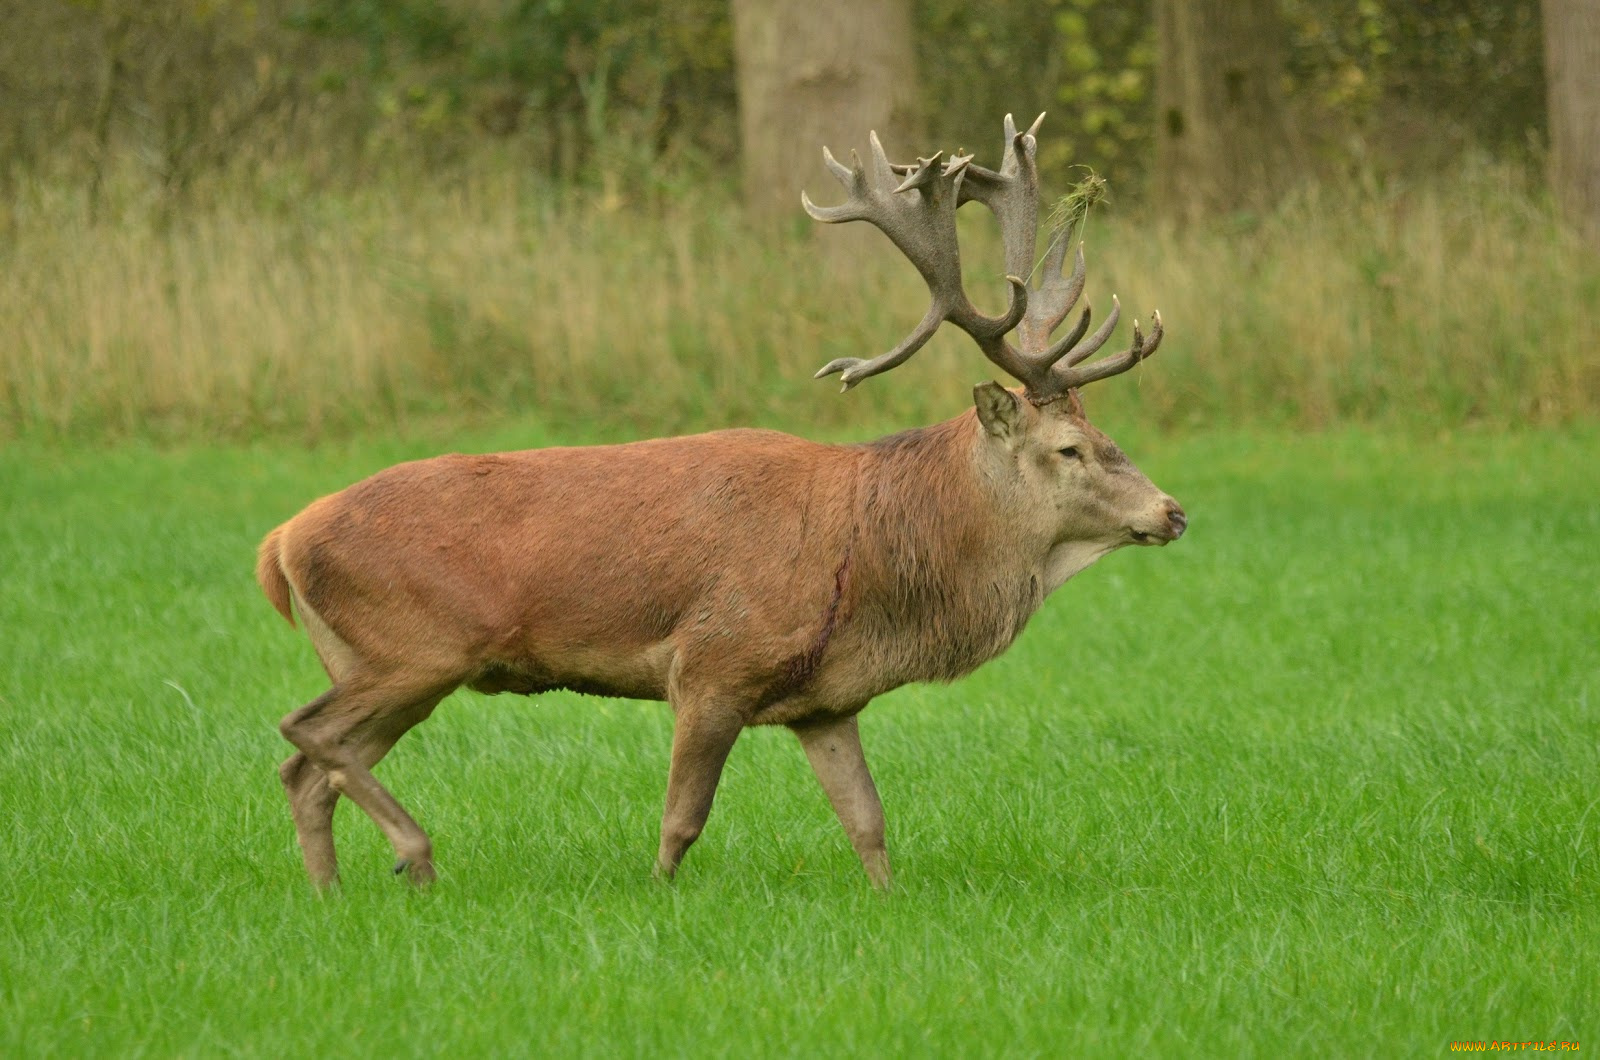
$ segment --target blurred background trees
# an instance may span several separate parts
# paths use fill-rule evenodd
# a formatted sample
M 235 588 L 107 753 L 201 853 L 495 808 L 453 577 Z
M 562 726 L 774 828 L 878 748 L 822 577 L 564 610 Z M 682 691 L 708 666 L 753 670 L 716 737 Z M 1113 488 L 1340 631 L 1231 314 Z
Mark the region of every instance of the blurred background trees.
M 1600 248 L 1600 5 L 1586 0 L 1543 0 L 1549 108 L 1550 146 L 1550 179 L 1559 204 L 1569 220 L 1595 246 Z
M 1160 206 L 1176 218 L 1191 219 L 1276 199 L 1296 179 L 1298 135 L 1290 121 L 1284 98 L 1287 34 L 1274 0 L 1156 0 L 1157 53 L 1155 125 L 1155 189 Z
M 919 95 L 910 0 L 732 0 L 745 204 L 754 213 L 767 217 L 793 217 L 798 188 L 819 170 L 819 145 L 828 145 L 847 165 L 852 145 L 866 158 L 867 130 L 877 130 L 886 142 L 903 149 L 919 142 Z
M 403 422 L 407 416 L 526 406 L 573 417 L 621 417 L 640 430 L 857 415 L 861 400 L 900 423 L 967 401 L 971 354 L 940 335 L 919 358 L 922 383 L 821 406 L 794 383 L 828 360 L 893 341 L 922 300 L 916 276 L 864 225 L 855 247 L 831 250 L 799 210 L 799 189 L 833 195 L 819 146 L 844 154 L 877 127 L 894 157 L 961 148 L 998 162 L 1001 115 L 1049 113 L 1039 148 L 1047 195 L 1096 170 L 1111 186 L 1090 230 L 1091 294 L 1120 293 L 1130 310 L 1156 303 L 1171 326 L 1160 369 L 1099 397 L 1163 424 L 1256 420 L 1318 426 L 1345 420 L 1552 421 L 1600 414 L 1600 361 L 1590 352 L 1600 316 L 1600 34 L 1594 0 L 1056 0 L 998 4 L 943 0 L 0 0 L 0 404 L 0 439 L 19 431 L 225 433 Z M 963 215 L 974 297 L 1003 300 L 981 211 Z M 768 214 L 791 224 L 745 226 Z
M 562 187 L 596 191 L 609 203 L 652 202 L 686 189 L 730 188 L 737 173 L 752 213 L 794 217 L 798 187 L 821 176 L 817 145 L 861 146 L 866 128 L 878 128 L 899 157 L 937 146 L 992 152 L 999 114 L 1052 111 L 1041 165 L 1057 186 L 1075 164 L 1109 175 L 1114 194 L 1179 222 L 1262 210 L 1305 182 L 1375 182 L 1435 174 L 1479 156 L 1545 171 L 1572 227 L 1600 246 L 1600 163 L 1595 4 L 1589 1 L 1492 0 L 1040 0 L 1031 4 L 977 5 L 961 0 L 63 0 L 0 0 L 0 193 L 26 174 L 53 174 L 78 184 L 92 213 L 98 211 L 111 170 L 162 215 L 218 174 L 309 189 L 362 187 L 397 169 L 442 174 L 491 159 Z
M 813 168 L 816 143 L 844 143 L 845 129 L 883 124 L 897 152 L 914 153 L 913 140 L 989 150 L 1000 113 L 1051 111 L 1046 170 L 1083 163 L 1110 175 L 1119 194 L 1170 201 L 1174 208 L 1230 209 L 1249 188 L 1273 192 L 1309 173 L 1340 178 L 1428 172 L 1472 149 L 1540 162 L 1552 114 L 1596 96 L 1552 83 L 1548 111 L 1540 11 L 1535 0 L 1143 0 L 1043 0 L 1031 4 L 975 5 L 959 0 L 313 0 L 0 0 L 0 142 L 5 169 L 87 174 L 92 195 L 110 166 L 136 167 L 160 195 L 183 197 L 201 174 L 290 164 L 311 184 L 358 184 L 393 164 L 444 166 L 487 152 L 510 154 L 552 181 L 597 183 L 633 195 L 738 172 L 742 147 L 750 197 L 786 184 L 785 203 Z M 1546 0 L 1552 68 L 1580 80 L 1593 75 L 1580 50 L 1596 16 L 1584 0 Z M 1564 118 L 1560 130 L 1593 129 L 1592 110 Z M 773 137 L 810 144 L 799 157 Z

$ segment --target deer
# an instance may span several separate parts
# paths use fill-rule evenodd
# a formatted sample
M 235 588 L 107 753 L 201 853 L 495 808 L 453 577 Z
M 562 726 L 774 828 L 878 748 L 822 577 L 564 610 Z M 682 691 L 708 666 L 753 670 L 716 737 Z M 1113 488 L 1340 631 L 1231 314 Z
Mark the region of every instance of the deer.
M 725 762 L 743 728 L 778 724 L 792 730 L 873 886 L 891 886 L 883 809 L 861 745 L 857 716 L 873 698 L 909 682 L 951 682 L 1007 650 L 1048 595 L 1102 557 L 1124 546 L 1163 546 L 1185 533 L 1187 515 L 1087 419 L 1080 388 L 1130 369 L 1155 353 L 1163 335 L 1159 312 L 1125 351 L 1091 362 L 1118 324 L 1118 301 L 1092 336 L 1087 304 L 1069 331 L 1053 339 L 1085 287 L 1083 243 L 1066 274 L 1067 238 L 1053 238 L 1032 281 L 1039 218 L 1036 133 L 1043 115 L 1024 133 L 1006 115 L 1001 168 L 988 170 L 960 151 L 891 164 L 873 132 L 870 167 L 822 156 L 848 194 L 843 204 L 819 207 L 802 191 L 802 207 L 820 223 L 868 222 L 883 232 L 925 279 L 932 300 L 920 322 L 894 349 L 872 359 L 836 358 L 816 378 L 840 374 L 844 390 L 905 363 L 947 321 L 966 333 L 992 364 L 1022 385 L 977 384 L 972 405 L 953 419 L 860 444 L 824 444 L 769 430 L 737 429 L 620 444 L 442 456 L 396 465 L 311 504 L 264 537 L 256 575 L 269 602 L 293 627 L 298 614 L 332 687 L 281 720 L 280 732 L 296 750 L 279 768 L 309 879 L 320 888 L 339 880 L 331 818 L 340 796 L 353 801 L 385 834 L 395 852 L 394 873 L 422 886 L 436 879 L 431 840 L 371 769 L 454 689 L 533 695 L 555 689 L 668 703 L 674 719 L 655 875 L 670 880 L 706 823 Z M 979 312 L 963 289 L 955 222 L 957 208 L 977 200 L 998 218 L 1010 304 L 998 317 Z

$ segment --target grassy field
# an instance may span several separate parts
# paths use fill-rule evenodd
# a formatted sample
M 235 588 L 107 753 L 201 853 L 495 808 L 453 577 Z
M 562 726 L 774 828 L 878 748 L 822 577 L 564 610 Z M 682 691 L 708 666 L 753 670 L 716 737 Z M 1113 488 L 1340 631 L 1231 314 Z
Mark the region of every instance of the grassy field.
M 308 499 L 438 441 L 155 451 L 132 446 L 80 454 L 30 443 L 0 450 L 0 1055 L 1058 1055 L 1435 1055 L 1457 1040 L 1600 1041 L 1600 812 L 1600 511 L 1594 492 L 1595 429 L 1433 437 L 1216 433 L 1142 438 L 1106 424 L 1193 516 L 1192 532 L 1171 549 L 1118 553 L 1057 593 L 1012 652 L 956 686 L 906 688 L 873 704 L 862 725 L 888 814 L 898 890 L 872 894 L 790 736 L 750 731 L 735 749 L 709 828 L 671 887 L 650 880 L 670 721 L 664 706 L 554 695 L 534 700 L 456 695 L 379 769 L 434 836 L 442 881 L 416 894 L 388 876 L 388 846 L 358 812 L 340 807 L 343 892 L 321 899 L 306 886 L 274 767 L 286 752 L 274 723 L 324 687 L 309 645 L 273 614 L 250 580 L 255 542 Z M 547 441 L 522 424 L 450 440 L 468 450 Z

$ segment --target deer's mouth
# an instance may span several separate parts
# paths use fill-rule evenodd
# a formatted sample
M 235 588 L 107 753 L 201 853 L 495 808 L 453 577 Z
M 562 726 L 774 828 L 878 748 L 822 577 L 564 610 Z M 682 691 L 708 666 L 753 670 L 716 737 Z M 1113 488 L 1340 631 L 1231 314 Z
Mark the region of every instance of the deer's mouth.
M 1174 502 L 1167 508 L 1165 521 L 1154 529 L 1143 530 L 1130 526 L 1128 532 L 1132 543 L 1139 545 L 1164 545 L 1173 541 L 1182 536 L 1187 527 L 1188 519 L 1181 509 Z
M 1129 527 L 1129 535 L 1133 544 L 1143 546 L 1163 546 L 1177 539 L 1183 531 L 1178 527 L 1170 525 L 1159 530 L 1145 531 Z

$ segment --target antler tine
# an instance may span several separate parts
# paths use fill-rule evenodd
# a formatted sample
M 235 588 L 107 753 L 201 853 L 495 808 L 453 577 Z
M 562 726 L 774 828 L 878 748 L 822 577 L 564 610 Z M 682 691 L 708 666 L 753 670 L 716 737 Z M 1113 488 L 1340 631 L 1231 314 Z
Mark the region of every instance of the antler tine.
M 899 194 L 912 189 L 924 187 L 941 178 L 952 178 L 952 185 L 958 189 L 966 167 L 972 160 L 972 156 L 953 155 L 941 170 L 938 164 L 943 156 L 943 152 L 936 152 L 931 156 L 917 159 L 915 166 L 893 165 L 894 172 L 907 174 L 900 184 L 894 188 L 894 193 Z
M 846 391 L 864 379 L 896 367 L 920 349 L 947 318 L 968 333 L 997 365 L 1022 379 L 1027 367 L 1019 364 L 1003 336 L 1016 327 L 1027 309 L 1027 288 L 1019 277 L 1008 275 L 1012 298 L 1005 314 L 988 318 L 974 307 L 963 290 L 954 216 L 971 158 L 960 154 L 941 165 L 943 152 L 919 160 L 913 166 L 891 164 L 875 133 L 870 136 L 873 174 L 869 180 L 858 160 L 851 170 L 833 163 L 830 168 L 850 192 L 845 204 L 820 208 L 803 194 L 802 203 L 812 218 L 831 223 L 865 219 L 884 232 L 921 273 L 932 295 L 929 309 L 911 334 L 890 351 L 873 359 L 837 358 L 818 371 L 817 378 L 840 372 Z
M 1003 118 L 1003 139 L 1002 160 L 1000 174 L 1016 174 L 1019 164 L 1017 155 L 1018 137 L 1013 115 L 1008 112 Z
M 1051 381 L 1054 392 L 1061 393 L 1101 379 L 1123 373 L 1155 353 L 1163 335 L 1163 327 L 1159 311 L 1152 314 L 1152 329 L 1148 339 L 1143 335 L 1137 321 L 1134 322 L 1132 344 L 1127 350 L 1098 362 L 1081 368 L 1058 368 L 1051 373 Z
M 1040 275 L 1030 292 L 1029 312 L 1017 332 L 1023 351 L 1045 350 L 1038 358 L 1045 367 L 1053 364 L 1082 337 L 1087 328 L 1091 314 L 1090 307 L 1086 306 L 1073 330 L 1067 337 L 1052 344 L 1049 336 L 1063 321 L 1080 296 L 1085 282 L 1086 264 L 1081 241 L 1077 246 L 1071 275 L 1063 275 L 1062 269 L 1068 242 L 1064 230 L 1052 241 L 1040 268 Z
M 801 193 L 802 206 L 812 219 L 826 223 L 840 223 L 864 218 L 864 195 L 868 188 L 859 157 L 855 152 L 851 151 L 852 167 L 846 167 L 837 161 L 829 149 L 823 147 L 824 163 L 850 194 L 845 203 L 836 206 L 822 207 L 816 206 L 803 189 Z
M 979 201 L 989 208 L 999 222 L 1005 255 L 1005 267 L 1008 274 L 1026 277 L 1033 272 L 1038 216 L 1038 194 L 1036 160 L 1036 141 L 1032 133 L 1043 119 L 1043 113 L 1027 133 L 1017 134 L 1012 114 L 1005 115 L 1005 146 L 1001 168 L 997 172 L 977 165 L 968 166 L 967 180 L 960 190 L 960 202 Z
M 1069 367 L 1074 366 L 1085 360 L 1099 350 L 1113 333 L 1120 316 L 1120 302 L 1113 293 L 1111 312 L 1095 333 L 1081 343 L 1072 347 L 1058 359 Z
M 813 378 L 820 379 L 837 372 L 843 374 L 841 392 L 847 391 L 864 379 L 896 367 L 921 349 L 932 336 L 945 318 L 938 305 L 933 304 L 914 330 L 891 351 L 870 360 L 848 357 L 835 359 L 816 372 Z
M 874 184 L 879 187 L 894 185 L 894 167 L 889 161 L 875 130 L 869 130 L 869 145 L 873 161 L 873 168 Z
M 1046 297 L 1034 299 L 1038 303 L 1041 325 L 1046 336 L 1061 324 L 1082 293 L 1086 276 L 1086 264 L 1082 241 L 1077 244 L 1072 272 L 1063 278 L 1062 266 L 1068 240 L 1066 231 L 1054 243 L 1042 266 L 1042 275 L 1037 285 L 1039 290 Z
M 1069 232 L 1057 232 L 1046 251 L 1041 275 L 1031 287 L 1020 278 L 1032 274 L 1038 222 L 1037 133 L 1044 114 L 1020 134 L 1011 115 L 1005 116 L 1005 150 L 999 171 L 975 165 L 970 155 L 936 153 L 908 165 L 890 162 L 875 132 L 870 135 L 871 174 L 852 151 L 852 166 L 841 165 L 825 147 L 824 161 L 849 194 L 843 204 L 819 208 L 802 192 L 802 204 L 812 218 L 831 224 L 864 219 L 883 231 L 917 269 L 929 287 L 931 302 L 917 326 L 896 347 L 871 360 L 849 357 L 834 359 L 816 373 L 817 379 L 840 372 L 845 391 L 862 380 L 897 367 L 923 347 L 946 319 L 968 333 L 995 365 L 1024 383 L 1026 396 L 1038 406 L 1056 400 L 1078 386 L 1125 371 L 1154 353 L 1162 337 L 1161 317 L 1155 313 L 1148 340 L 1135 322 L 1132 347 L 1116 355 L 1079 368 L 1106 343 L 1118 323 L 1121 305 L 1114 296 L 1111 314 L 1091 336 L 1084 338 L 1093 315 L 1086 305 L 1070 332 L 1052 343 L 1050 337 L 1082 295 L 1086 267 L 1082 244 L 1077 244 L 1071 273 L 1063 276 Z M 976 199 L 994 212 L 1002 231 L 1010 298 L 1005 314 L 987 317 L 973 306 L 962 285 L 955 216 L 960 205 Z M 1005 338 L 1015 328 L 1020 349 Z
M 1008 271 L 1021 276 L 1033 272 L 1038 220 L 1037 132 L 1045 116 L 1042 112 L 1027 131 L 1018 135 L 1012 115 L 1005 115 L 1005 151 L 999 172 L 972 166 L 961 198 L 980 201 L 992 211 L 1000 224 Z M 1039 278 L 1030 286 L 1027 312 L 1016 333 L 1020 349 L 1014 357 L 1022 366 L 1020 377 L 1032 392 L 1043 392 L 1048 371 L 1082 337 L 1091 316 L 1086 308 L 1072 332 L 1059 343 L 1051 344 L 1049 335 L 1060 325 L 1081 295 L 1086 268 L 1080 243 L 1070 277 L 1061 275 L 1067 249 L 1067 233 L 1060 233 L 1047 250 Z
M 1069 332 L 1048 346 L 1035 360 L 1047 368 L 1052 367 L 1071 351 L 1087 330 L 1092 318 L 1092 308 L 1086 304 L 1077 322 Z

